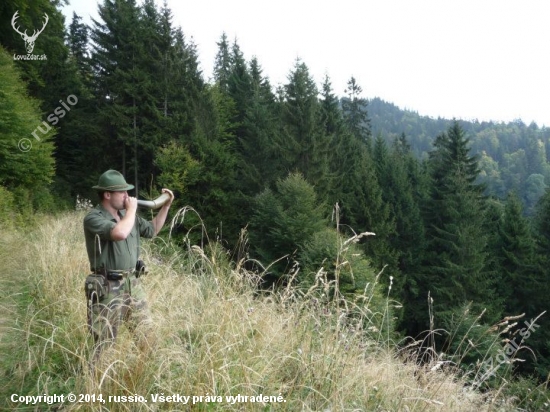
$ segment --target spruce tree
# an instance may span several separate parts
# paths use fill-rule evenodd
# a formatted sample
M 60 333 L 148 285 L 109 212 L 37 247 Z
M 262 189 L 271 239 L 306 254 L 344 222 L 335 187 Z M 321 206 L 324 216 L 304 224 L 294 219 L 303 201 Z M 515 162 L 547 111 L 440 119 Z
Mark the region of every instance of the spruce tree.
M 229 83 L 229 79 L 231 75 L 231 57 L 230 46 L 225 32 L 223 32 L 219 42 L 216 43 L 218 47 L 218 51 L 216 55 L 215 60 L 213 72 L 214 76 L 214 81 L 219 85 L 220 89 L 224 92 L 228 92 Z
M 137 47 L 139 26 L 138 21 L 139 11 L 134 1 L 104 0 L 98 11 L 100 21 L 94 21 L 91 36 L 93 42 L 92 55 L 92 61 L 95 81 L 94 92 L 96 94 L 104 142 L 98 142 L 104 149 L 107 162 L 111 164 L 112 168 L 118 169 L 126 176 L 130 148 L 134 139 L 132 127 L 136 112 L 136 102 L 137 94 L 135 88 L 136 79 L 131 74 L 136 64 Z
M 184 197 L 185 205 L 192 205 L 201 216 L 209 233 L 214 233 L 230 247 L 234 245 L 240 229 L 239 217 L 238 213 L 227 213 L 236 209 L 238 198 L 236 183 L 237 164 L 235 126 L 233 120 L 235 116 L 235 105 L 233 100 L 216 84 L 204 88 L 197 102 L 194 130 L 189 137 L 187 145 L 191 156 L 199 165 L 196 179 L 187 186 L 188 190 Z
M 498 265 L 501 281 L 499 285 L 499 293 L 504 301 L 504 308 L 506 315 L 516 315 L 522 313 L 526 313 L 528 317 L 533 316 L 538 308 L 533 307 L 537 303 L 532 299 L 543 286 L 543 282 L 539 279 L 536 265 L 535 252 L 535 244 L 528 221 L 523 215 L 523 207 L 518 196 L 513 191 L 507 198 L 503 215 L 498 230 L 499 243 Z
M 71 76 L 65 80 L 69 83 L 65 87 L 72 100 L 77 100 L 76 104 L 70 107 L 70 112 L 66 112 L 56 125 L 58 132 L 56 139 L 56 173 L 55 190 L 61 195 L 74 198 L 78 195 L 88 198 L 92 198 L 91 188 L 97 181 L 97 176 L 105 170 L 99 162 L 95 162 L 82 169 L 82 164 L 89 163 L 89 159 L 101 159 L 101 151 L 93 142 L 101 141 L 97 128 L 96 106 L 91 88 L 93 77 L 88 50 L 89 45 L 88 28 L 74 12 L 69 29 L 68 39 L 69 54 L 66 64 L 66 68 L 71 70 Z
M 325 205 L 319 202 L 313 186 L 308 183 L 300 173 L 293 173 L 288 175 L 286 179 L 278 180 L 274 190 L 268 188 L 256 197 L 253 217 L 251 223 L 251 243 L 254 255 L 259 258 L 264 267 L 279 261 L 271 267 L 273 271 L 272 275 L 276 278 L 288 271 L 314 234 L 326 228 L 325 213 Z
M 376 269 L 381 269 L 384 265 L 393 263 L 392 253 L 388 243 L 389 236 L 393 234 L 395 229 L 388 205 L 384 201 L 372 156 L 365 143 L 350 133 L 343 133 L 333 150 L 334 162 L 338 167 L 333 171 L 336 175 L 335 182 L 331 195 L 331 204 L 339 203 L 342 227 L 350 228 L 350 234 L 368 231 L 373 232 L 377 235 L 370 237 L 361 244 L 365 253 L 371 260 Z
M 393 147 L 389 148 L 380 134 L 375 140 L 373 154 L 376 166 L 378 181 L 382 189 L 382 199 L 389 209 L 390 220 L 394 225 L 394 230 L 386 235 L 387 249 L 388 253 L 385 257 L 386 272 L 394 277 L 396 299 L 405 304 L 404 314 L 401 320 L 406 326 L 409 307 L 406 304 L 412 292 L 416 287 L 413 277 L 417 274 L 424 251 L 425 237 L 424 229 L 419 200 L 414 194 L 419 189 L 412 173 L 418 166 L 418 161 L 412 154 L 404 136 L 394 143 Z
M 235 41 L 232 47 L 232 54 L 231 59 L 232 63 L 231 68 L 231 72 L 228 81 L 228 93 L 235 102 L 236 110 L 236 118 L 233 120 L 237 123 L 236 130 L 236 135 L 242 135 L 244 116 L 251 102 L 251 98 L 253 91 L 252 78 L 248 68 L 248 66 L 237 42 Z
M 495 281 L 489 277 L 486 269 L 487 249 L 487 235 L 484 231 L 484 217 L 486 201 L 483 195 L 483 187 L 475 182 L 479 173 L 477 157 L 470 155 L 469 142 L 459 124 L 455 121 L 448 131 L 437 137 L 428 162 L 432 181 L 426 216 L 428 244 L 428 249 L 424 263 L 423 274 L 418 274 L 416 281 L 419 286 L 419 300 L 426 300 L 429 291 L 433 299 L 435 315 L 445 322 L 449 322 L 454 313 L 466 303 L 473 302 L 472 310 L 481 313 L 483 309 L 487 308 L 489 319 L 496 319 L 501 313 L 500 303 L 495 293 Z M 426 319 L 417 326 L 427 327 L 427 306 L 425 313 L 416 313 L 417 320 Z
M 326 135 L 327 143 L 330 148 L 328 155 L 328 170 L 325 178 L 318 188 L 319 193 L 330 202 L 333 207 L 338 200 L 340 188 L 342 180 L 345 176 L 345 172 L 342 171 L 342 166 L 341 146 L 345 144 L 345 140 L 350 139 L 350 133 L 346 127 L 338 98 L 334 93 L 330 79 L 327 74 L 322 85 L 320 105 L 320 117 L 324 135 Z
M 396 236 L 390 241 L 396 250 L 400 251 L 399 268 L 404 273 L 414 273 L 420 264 L 425 248 L 425 230 L 421 210 L 422 205 L 425 179 L 418 160 L 413 154 L 405 136 L 403 134 L 392 147 L 389 156 L 389 174 L 392 180 L 386 196 L 396 222 Z
M 82 17 L 73 12 L 72 22 L 69 26 L 69 36 L 68 38 L 71 57 L 75 59 L 79 72 L 87 77 L 87 76 L 91 75 L 90 71 L 88 47 L 89 35 L 89 27 L 82 22 Z
M 198 53 L 193 42 L 187 41 L 181 29 L 177 27 L 174 31 L 173 45 L 165 60 L 165 86 L 165 96 L 162 103 L 164 120 L 167 124 L 168 132 L 174 139 L 184 141 L 187 145 L 192 142 L 191 136 L 197 125 L 196 119 L 200 116 L 200 101 L 205 87 L 205 83 L 199 68 Z M 169 10 L 165 9 L 163 13 L 165 15 L 164 20 L 168 19 Z
M 134 174 L 136 181 L 143 182 L 143 188 L 146 184 L 155 183 L 153 179 L 158 173 L 154 165 L 155 152 L 162 144 L 166 144 L 170 139 L 167 133 L 170 121 L 168 112 L 171 102 L 169 89 L 174 87 L 171 82 L 176 79 L 173 72 L 172 52 L 174 40 L 174 34 L 171 21 L 171 15 L 168 9 L 158 10 L 153 0 L 145 0 L 140 8 L 139 21 L 142 38 L 147 40 L 137 47 L 136 70 L 132 70 L 136 77 L 138 98 L 134 99 L 137 103 L 134 125 L 134 153 L 135 159 Z
M 521 278 L 521 282 L 525 283 L 522 287 L 527 288 L 526 292 L 531 292 L 522 304 L 529 312 L 537 315 L 548 310 L 548 295 L 546 287 L 550 279 L 550 259 L 548 251 L 550 248 L 550 190 L 547 190 L 537 203 L 533 220 L 533 231 L 535 242 L 535 256 L 537 267 L 525 280 Z M 529 337 L 529 341 L 525 343 L 534 351 L 536 359 L 530 359 L 529 365 L 535 372 L 537 377 L 542 380 L 546 379 L 550 371 L 550 327 L 549 316 L 548 312 L 536 323 L 540 325 L 536 332 Z
M 338 135 L 343 132 L 344 124 L 343 115 L 338 98 L 334 93 L 330 78 L 327 74 L 322 85 L 321 96 L 321 120 L 327 135 Z
M 308 182 L 314 186 L 320 184 L 326 176 L 328 167 L 327 157 L 329 149 L 329 142 L 321 127 L 320 108 L 317 96 L 319 91 L 310 75 L 308 67 L 301 61 L 297 59 L 294 69 L 288 77 L 288 82 L 284 87 L 284 91 L 282 107 L 282 133 L 277 144 L 283 168 L 289 171 L 296 171 L 302 173 Z
M 375 237 L 367 239 L 362 245 L 366 254 L 372 261 L 375 268 L 380 269 L 385 265 L 396 266 L 395 253 L 389 243 L 389 239 L 395 232 L 395 222 L 390 213 L 390 208 L 383 198 L 383 194 L 370 145 L 370 130 L 365 101 L 359 97 L 361 89 L 352 77 L 349 84 L 350 99 L 343 99 L 341 117 L 343 121 L 340 126 L 340 117 L 328 108 L 334 106 L 325 83 L 323 106 L 323 114 L 327 131 L 334 127 L 337 131 L 332 138 L 330 157 L 332 183 L 329 198 L 333 204 L 337 202 L 341 212 L 341 222 L 352 230 L 359 232 L 368 231 L 376 233 Z
M 238 172 L 239 190 L 241 196 L 239 209 L 242 215 L 241 221 L 243 226 L 249 221 L 254 197 L 266 188 L 272 186 L 279 177 L 277 166 L 277 159 L 274 153 L 274 143 L 277 139 L 278 127 L 278 120 L 277 105 L 268 80 L 263 77 L 261 69 L 256 59 L 252 59 L 250 73 L 251 91 L 248 104 L 244 113 L 244 117 L 237 133 Z
M 394 245 L 396 239 L 406 234 L 397 232 L 398 219 L 402 221 L 401 208 L 406 206 L 401 201 L 400 196 L 406 196 L 407 184 L 405 174 L 398 175 L 401 170 L 395 160 L 390 158 L 390 153 L 383 137 L 380 134 L 375 140 L 372 156 L 377 180 L 381 190 L 381 194 L 382 204 L 388 209 L 388 217 L 386 230 L 378 233 L 376 241 L 385 245 L 380 251 L 377 259 L 380 264 L 384 265 L 388 265 L 387 274 L 395 277 L 398 273 L 398 263 L 401 252 Z
M 367 108 L 367 100 L 361 97 L 362 90 L 361 86 L 357 83 L 355 78 L 351 77 L 347 84 L 346 92 L 348 97 L 342 100 L 342 107 L 346 124 L 355 137 L 366 143 L 369 150 L 372 149 L 372 133 Z
M 94 22 L 92 37 L 94 46 L 92 56 L 96 81 L 95 92 L 98 100 L 101 122 L 104 134 L 107 138 L 105 144 L 110 153 L 118 154 L 118 159 L 110 157 L 111 167 L 120 169 L 125 174 L 133 175 L 132 180 L 137 193 L 142 184 L 149 182 L 154 172 L 154 151 L 164 138 L 163 121 L 166 111 L 166 79 L 169 74 L 166 63 L 172 47 L 173 35 L 169 20 L 155 8 L 154 2 L 146 0 L 140 9 L 134 0 L 116 1 L 105 0 L 98 10 L 102 22 Z M 160 74 L 162 81 L 157 81 Z

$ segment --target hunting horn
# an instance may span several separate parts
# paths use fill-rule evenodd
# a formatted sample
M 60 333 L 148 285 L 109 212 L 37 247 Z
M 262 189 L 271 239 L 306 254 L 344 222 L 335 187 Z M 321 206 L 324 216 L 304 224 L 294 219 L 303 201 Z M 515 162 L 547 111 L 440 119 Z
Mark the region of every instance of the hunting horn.
M 157 199 L 153 200 L 137 200 L 138 206 L 139 206 L 151 209 L 157 209 L 161 207 L 170 199 L 170 195 L 167 193 L 162 193 Z

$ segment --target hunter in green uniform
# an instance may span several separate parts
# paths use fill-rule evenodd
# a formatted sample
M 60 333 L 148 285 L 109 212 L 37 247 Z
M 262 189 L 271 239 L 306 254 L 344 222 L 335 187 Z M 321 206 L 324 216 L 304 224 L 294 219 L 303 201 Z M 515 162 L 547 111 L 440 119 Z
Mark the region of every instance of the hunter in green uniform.
M 100 203 L 84 217 L 84 231 L 87 251 L 92 275 L 88 276 L 86 282 L 87 310 L 88 326 L 94 337 L 95 345 L 94 359 L 98 357 L 104 346 L 113 342 L 117 335 L 119 327 L 123 320 L 132 320 L 132 327 L 139 323 L 148 321 L 147 306 L 144 292 L 139 279 L 141 271 L 138 265 L 140 248 L 140 237 L 153 238 L 163 226 L 174 196 L 170 190 L 164 188 L 162 191 L 170 194 L 170 199 L 160 210 L 152 221 L 148 221 L 136 215 L 137 198 L 128 196 L 127 191 L 133 189 L 133 185 L 127 184 L 122 174 L 114 170 L 109 170 L 100 176 L 98 184 L 92 188 L 98 191 Z

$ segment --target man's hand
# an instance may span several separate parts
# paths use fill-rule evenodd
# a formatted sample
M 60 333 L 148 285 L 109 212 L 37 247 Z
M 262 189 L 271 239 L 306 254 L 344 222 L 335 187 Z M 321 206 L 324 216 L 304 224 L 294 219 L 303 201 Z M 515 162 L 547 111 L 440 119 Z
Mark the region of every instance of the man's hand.
M 166 193 L 170 195 L 170 199 L 164 205 L 169 207 L 172 203 L 175 197 L 172 191 L 166 188 L 163 188 L 162 191 L 162 193 Z
M 135 212 L 137 209 L 138 204 L 137 202 L 137 198 L 128 196 L 125 200 L 125 208 L 127 212 L 131 212 L 131 211 Z
M 152 222 L 154 227 L 154 232 L 156 236 L 163 226 L 167 217 L 170 207 L 174 199 L 174 195 L 172 191 L 163 187 L 162 192 L 168 194 L 170 198 L 163 206 L 160 210 L 158 214 L 153 218 Z
M 124 204 L 126 212 L 124 216 L 116 225 L 111 232 L 111 239 L 115 241 L 125 240 L 130 233 L 134 225 L 137 207 L 137 198 L 128 196 L 124 200 Z

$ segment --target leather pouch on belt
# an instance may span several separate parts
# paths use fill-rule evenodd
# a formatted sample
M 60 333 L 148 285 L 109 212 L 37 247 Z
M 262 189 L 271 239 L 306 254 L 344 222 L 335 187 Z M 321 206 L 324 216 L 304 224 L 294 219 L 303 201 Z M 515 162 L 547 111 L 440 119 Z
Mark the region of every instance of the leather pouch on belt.
M 100 299 L 107 294 L 108 290 L 108 283 L 103 275 L 99 274 L 91 274 L 86 277 L 85 283 L 85 287 L 86 297 L 94 302 Z

